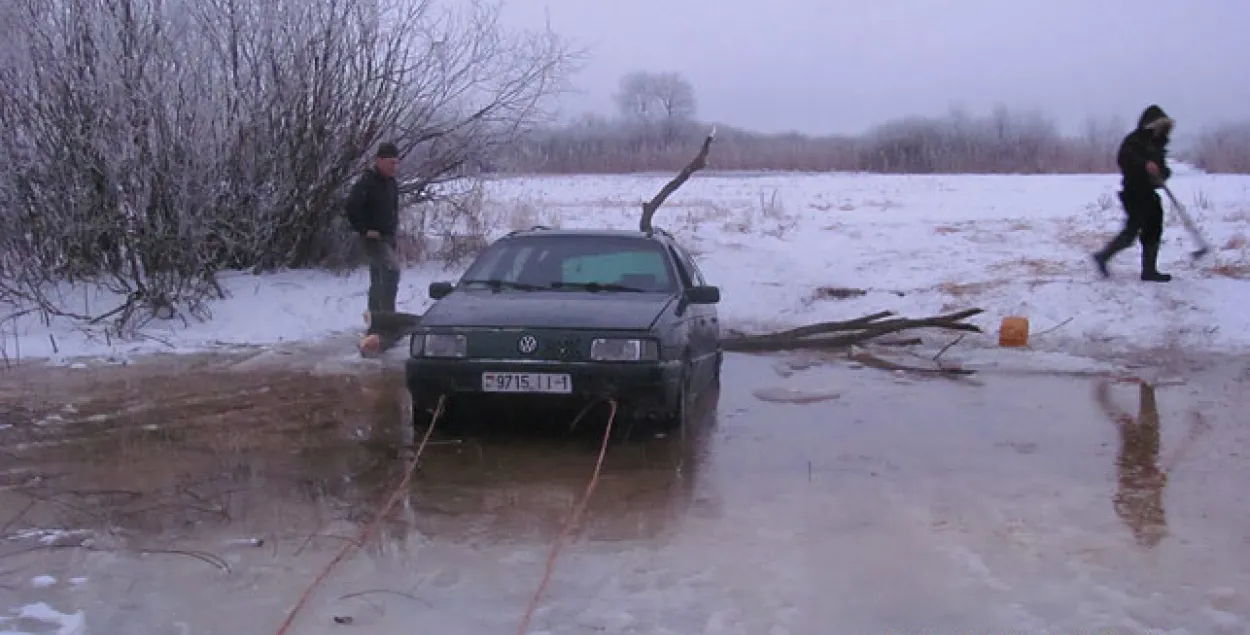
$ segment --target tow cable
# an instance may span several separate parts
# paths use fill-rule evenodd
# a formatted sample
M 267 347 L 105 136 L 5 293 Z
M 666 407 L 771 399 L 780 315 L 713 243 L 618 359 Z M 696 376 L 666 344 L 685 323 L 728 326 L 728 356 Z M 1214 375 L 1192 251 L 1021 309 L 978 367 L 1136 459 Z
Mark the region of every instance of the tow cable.
M 308 600 L 312 593 L 329 575 L 333 570 L 350 552 L 355 547 L 361 546 L 408 489 L 420 457 L 438 421 L 445 411 L 446 394 L 440 396 L 432 419 L 405 470 L 403 477 L 378 515 L 352 540 L 346 543 L 305 590 L 275 635 L 285 635 L 291 626 L 296 615 Z
M 420 457 L 427 445 L 435 426 L 445 412 L 446 394 L 440 396 L 429 425 L 408 464 L 402 479 L 376 517 L 352 540 L 346 543 L 305 590 L 287 616 L 275 635 L 285 635 L 293 624 L 296 616 L 308 601 L 312 594 L 337 566 L 354 548 L 362 545 L 408 489 Z M 556 562 L 566 540 L 576 526 L 597 486 L 618 408 L 617 400 L 609 398 L 607 402 L 610 410 L 599 451 L 591 477 L 582 496 L 566 520 L 552 547 L 546 562 L 544 574 L 522 618 L 517 630 L 518 635 L 525 635 L 543 594 L 554 572 Z M 589 406 L 574 420 L 573 425 L 590 410 Z
M 592 474 L 583 495 L 566 520 L 562 529 L 553 545 L 547 560 L 544 575 L 516 631 L 518 635 L 526 635 L 534 612 L 539 604 L 540 599 L 553 574 L 556 561 L 566 539 L 576 525 L 597 485 L 604 460 L 618 406 L 616 400 L 611 398 L 606 401 L 611 408 L 598 455 Z

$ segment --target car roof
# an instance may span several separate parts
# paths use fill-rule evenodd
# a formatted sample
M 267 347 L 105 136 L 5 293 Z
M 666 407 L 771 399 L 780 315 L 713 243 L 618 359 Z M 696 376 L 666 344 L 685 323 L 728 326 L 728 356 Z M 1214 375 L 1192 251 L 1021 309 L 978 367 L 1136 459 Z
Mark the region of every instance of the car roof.
M 634 238 L 658 241 L 669 241 L 673 238 L 669 233 L 656 227 L 650 232 L 644 232 L 639 230 L 592 228 L 553 228 L 542 226 L 536 226 L 529 229 L 513 231 L 505 235 L 502 239 L 512 238 L 541 236 L 564 237 L 611 237 Z

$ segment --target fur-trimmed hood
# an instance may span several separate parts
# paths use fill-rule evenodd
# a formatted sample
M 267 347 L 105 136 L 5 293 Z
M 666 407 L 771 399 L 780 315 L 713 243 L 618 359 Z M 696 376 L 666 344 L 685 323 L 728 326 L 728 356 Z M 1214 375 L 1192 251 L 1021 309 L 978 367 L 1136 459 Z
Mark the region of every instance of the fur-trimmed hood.
M 1162 126 L 1170 129 L 1175 123 L 1160 106 L 1152 104 L 1144 110 L 1139 119 L 1138 128 L 1154 130 Z

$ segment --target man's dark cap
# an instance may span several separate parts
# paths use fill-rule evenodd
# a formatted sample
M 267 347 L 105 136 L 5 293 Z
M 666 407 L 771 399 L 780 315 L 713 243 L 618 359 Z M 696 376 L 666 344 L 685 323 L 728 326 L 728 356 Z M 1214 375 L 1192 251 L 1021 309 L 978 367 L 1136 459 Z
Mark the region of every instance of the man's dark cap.
M 384 142 L 377 147 L 376 158 L 398 158 L 399 154 L 397 146 L 393 143 L 388 142 Z

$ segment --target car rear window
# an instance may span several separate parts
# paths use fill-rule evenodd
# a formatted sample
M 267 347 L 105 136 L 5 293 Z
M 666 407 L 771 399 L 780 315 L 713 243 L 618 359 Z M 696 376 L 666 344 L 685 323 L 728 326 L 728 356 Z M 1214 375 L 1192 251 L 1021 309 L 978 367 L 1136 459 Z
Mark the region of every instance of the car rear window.
M 659 243 L 639 238 L 604 236 L 537 236 L 502 240 L 488 248 L 465 273 L 464 280 L 494 280 L 546 287 L 556 283 L 575 284 L 594 283 L 619 285 L 647 292 L 668 292 L 675 288 L 673 271 L 668 257 Z

